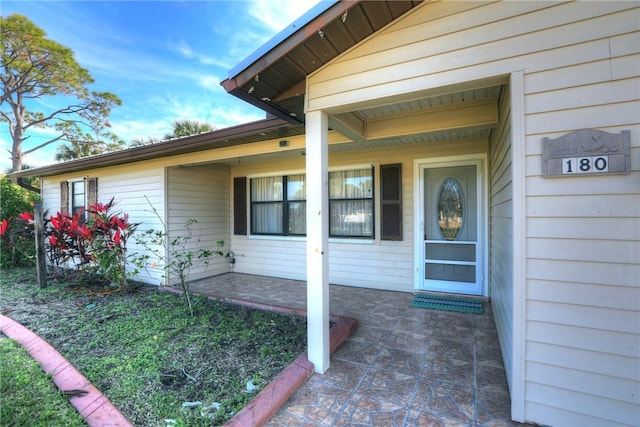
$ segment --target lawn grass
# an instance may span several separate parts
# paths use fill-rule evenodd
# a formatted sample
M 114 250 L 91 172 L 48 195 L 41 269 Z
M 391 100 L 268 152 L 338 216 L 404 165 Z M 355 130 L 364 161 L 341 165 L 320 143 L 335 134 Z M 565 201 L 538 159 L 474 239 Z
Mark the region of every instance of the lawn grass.
M 50 375 L 43 372 L 39 364 L 31 358 L 27 352 L 15 341 L 2 336 L 0 340 L 0 426 L 24 426 L 41 427 L 58 425 L 71 427 L 87 425 L 69 402 L 68 397 L 59 392 L 53 383 Z
M 272 313 L 195 297 L 195 316 L 190 316 L 181 296 L 157 292 L 154 287 L 144 286 L 131 294 L 104 293 L 104 288 L 88 286 L 71 286 L 65 282 L 55 283 L 44 289 L 38 289 L 34 271 L 16 270 L 8 273 L 3 270 L 0 280 L 0 310 L 40 335 L 69 360 L 136 425 L 166 425 L 168 419 L 171 425 L 220 425 L 232 417 L 281 371 L 305 350 L 306 320 L 297 316 Z M 190 402 L 203 402 L 194 408 L 183 407 Z

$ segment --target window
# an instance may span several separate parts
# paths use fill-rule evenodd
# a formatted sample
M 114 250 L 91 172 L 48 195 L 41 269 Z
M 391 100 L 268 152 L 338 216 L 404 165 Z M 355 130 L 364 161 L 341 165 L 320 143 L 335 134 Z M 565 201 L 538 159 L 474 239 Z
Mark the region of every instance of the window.
M 73 214 L 77 213 L 80 209 L 84 209 L 97 203 L 97 195 L 98 187 L 97 178 L 87 178 L 80 181 L 62 181 L 60 184 L 60 199 L 61 203 L 60 208 L 60 212 L 65 214 L 69 213 Z
M 276 235 L 306 235 L 306 190 L 304 173 L 294 175 L 257 178 L 251 179 L 251 234 Z
M 359 237 L 374 238 L 373 172 L 373 168 L 355 170 L 331 172 L 329 173 L 329 208 L 330 212 L 329 225 L 329 236 L 334 237 Z
M 83 181 L 71 182 L 71 215 L 78 213 L 80 211 L 85 209 L 85 182 Z
M 289 175 L 254 178 L 250 180 L 251 220 L 251 234 L 259 235 L 306 236 L 306 174 L 293 174 Z M 374 238 L 374 205 L 373 168 L 355 170 L 329 172 L 329 221 L 330 237 Z

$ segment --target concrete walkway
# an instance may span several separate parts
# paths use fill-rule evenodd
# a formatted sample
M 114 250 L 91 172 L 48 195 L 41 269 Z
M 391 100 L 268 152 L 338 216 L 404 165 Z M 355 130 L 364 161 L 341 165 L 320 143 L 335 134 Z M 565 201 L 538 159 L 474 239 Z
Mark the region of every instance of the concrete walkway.
M 356 318 L 360 326 L 332 356 L 330 369 L 323 375 L 313 374 L 267 423 L 272 426 L 307 426 L 316 425 L 339 426 L 512 426 L 521 425 L 510 421 L 510 399 L 491 307 L 486 302 L 484 315 L 455 313 L 411 307 L 412 294 L 332 285 L 330 289 L 331 314 Z M 306 310 L 306 293 L 305 282 L 231 273 L 195 282 L 190 286 L 193 292 L 252 301 Z

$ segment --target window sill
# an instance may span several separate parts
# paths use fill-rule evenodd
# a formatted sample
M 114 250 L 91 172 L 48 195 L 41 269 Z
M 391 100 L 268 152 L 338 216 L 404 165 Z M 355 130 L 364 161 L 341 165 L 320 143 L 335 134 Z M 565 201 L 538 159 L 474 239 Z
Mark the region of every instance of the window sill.
M 248 238 L 251 240 L 283 241 L 296 242 L 306 242 L 306 237 L 302 236 L 286 236 L 264 235 L 250 235 Z M 376 243 L 375 239 L 355 238 L 340 238 L 332 237 L 328 239 L 330 244 L 353 244 L 370 245 Z

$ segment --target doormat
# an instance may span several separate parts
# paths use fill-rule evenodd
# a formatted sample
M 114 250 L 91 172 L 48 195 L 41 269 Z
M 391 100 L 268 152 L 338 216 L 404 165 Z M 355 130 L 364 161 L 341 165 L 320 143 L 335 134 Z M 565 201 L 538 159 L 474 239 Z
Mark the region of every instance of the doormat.
M 457 312 L 479 314 L 483 314 L 483 302 L 475 299 L 462 297 L 440 296 L 421 294 L 415 297 L 411 305 L 415 307 Z

